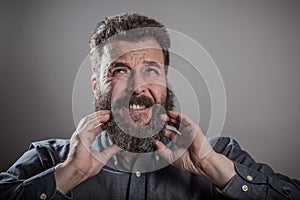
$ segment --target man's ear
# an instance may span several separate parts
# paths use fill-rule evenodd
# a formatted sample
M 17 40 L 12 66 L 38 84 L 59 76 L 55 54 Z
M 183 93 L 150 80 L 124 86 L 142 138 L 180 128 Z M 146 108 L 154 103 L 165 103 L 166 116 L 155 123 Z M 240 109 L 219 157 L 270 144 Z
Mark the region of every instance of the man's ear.
M 91 76 L 91 81 L 92 87 L 94 94 L 96 94 L 97 88 L 97 77 L 95 74 Z

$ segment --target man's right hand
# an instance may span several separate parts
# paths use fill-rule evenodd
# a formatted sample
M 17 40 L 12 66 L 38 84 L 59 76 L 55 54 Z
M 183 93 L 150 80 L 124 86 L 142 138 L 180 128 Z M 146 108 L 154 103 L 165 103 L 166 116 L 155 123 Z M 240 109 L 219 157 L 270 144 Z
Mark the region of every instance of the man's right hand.
M 109 120 L 110 116 L 110 110 L 102 110 L 91 114 L 87 116 L 80 121 L 78 126 L 76 130 L 72 136 L 70 142 L 70 147 L 67 159 L 62 163 L 58 164 L 55 168 L 56 189 L 61 192 L 65 194 L 82 182 L 100 172 L 103 167 L 112 156 L 120 150 L 119 146 L 113 145 L 107 148 L 101 152 L 91 149 L 90 147 L 95 138 L 102 130 L 102 125 Z

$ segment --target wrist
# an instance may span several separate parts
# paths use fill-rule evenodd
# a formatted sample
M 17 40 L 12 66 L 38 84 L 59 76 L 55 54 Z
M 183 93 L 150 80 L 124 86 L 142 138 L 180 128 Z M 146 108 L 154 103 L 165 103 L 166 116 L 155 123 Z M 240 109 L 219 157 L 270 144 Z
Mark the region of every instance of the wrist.
M 206 177 L 215 184 L 219 187 L 222 188 L 227 184 L 232 177 L 236 174 L 233 162 L 225 156 L 216 152 L 212 150 L 201 162 L 200 165 Z
M 72 189 L 85 180 L 85 174 L 79 171 L 74 167 L 71 164 L 61 163 L 55 167 L 54 175 L 55 174 L 56 185 L 56 189 L 61 192 L 65 194 L 66 194 Z

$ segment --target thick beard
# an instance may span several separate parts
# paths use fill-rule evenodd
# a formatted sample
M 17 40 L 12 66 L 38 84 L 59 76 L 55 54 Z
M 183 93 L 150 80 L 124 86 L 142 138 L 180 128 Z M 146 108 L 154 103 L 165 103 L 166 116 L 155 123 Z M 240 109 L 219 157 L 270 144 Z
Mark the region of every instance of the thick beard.
M 154 140 L 161 140 L 163 137 L 166 124 L 162 119 L 161 121 L 160 115 L 165 113 L 173 109 L 174 105 L 174 96 L 173 92 L 169 89 L 167 89 L 167 94 L 161 100 L 162 103 L 152 102 L 152 100 L 145 96 L 138 97 L 134 96 L 127 96 L 122 98 L 112 105 L 111 106 L 111 102 L 110 95 L 106 94 L 101 94 L 99 98 L 94 98 L 95 111 L 102 110 L 111 110 L 112 114 L 108 122 L 105 123 L 103 127 L 105 131 L 106 130 L 109 137 L 113 143 L 118 145 L 121 149 L 132 152 L 137 153 L 141 153 L 150 152 L 155 150 L 154 145 Z M 118 111 L 121 107 L 128 106 L 128 102 L 132 102 L 132 101 L 136 102 L 140 101 L 152 108 L 152 115 L 151 120 L 149 124 L 145 126 L 139 126 L 133 125 L 121 116 L 120 116 Z M 126 105 L 124 105 L 124 101 Z M 146 136 L 151 135 L 148 137 Z

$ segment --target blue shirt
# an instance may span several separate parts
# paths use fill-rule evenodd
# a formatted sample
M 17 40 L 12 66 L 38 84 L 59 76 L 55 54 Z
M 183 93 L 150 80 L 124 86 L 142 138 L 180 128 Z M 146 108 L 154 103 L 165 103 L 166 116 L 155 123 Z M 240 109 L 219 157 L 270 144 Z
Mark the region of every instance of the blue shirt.
M 28 151 L 11 167 L 7 171 L 0 174 L 0 200 L 6 200 L 27 199 L 31 200 L 40 199 L 59 199 L 63 200 L 72 199 L 76 200 L 113 199 L 173 199 L 250 199 L 300 199 L 300 181 L 286 177 L 286 176 L 276 173 L 267 165 L 255 162 L 248 153 L 242 150 L 237 142 L 230 138 L 226 137 L 220 137 L 209 140 L 213 145 L 215 151 L 223 154 L 233 161 L 237 174 L 229 181 L 225 187 L 221 189 L 206 179 L 197 175 L 182 171 L 170 165 L 156 171 L 144 173 L 132 173 L 114 170 L 106 166 L 96 175 L 83 182 L 65 195 L 56 190 L 56 184 L 54 174 L 54 167 L 65 160 L 67 156 L 69 148 L 69 140 L 54 139 L 32 143 Z

